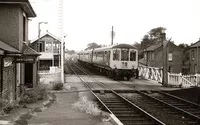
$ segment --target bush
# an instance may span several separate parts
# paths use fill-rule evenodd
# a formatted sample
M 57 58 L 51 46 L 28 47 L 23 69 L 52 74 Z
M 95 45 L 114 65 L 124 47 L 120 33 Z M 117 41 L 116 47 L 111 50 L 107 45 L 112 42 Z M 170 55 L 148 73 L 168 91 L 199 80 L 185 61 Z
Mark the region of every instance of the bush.
M 48 91 L 44 86 L 40 85 L 39 84 L 36 88 L 28 89 L 30 90 L 25 90 L 20 99 L 19 103 L 22 103 L 20 104 L 25 103 L 32 103 L 37 101 L 38 100 L 42 100 L 47 98 L 49 92 Z
M 0 107 L 2 107 L 2 111 L 4 111 L 1 113 L 6 113 L 7 114 L 13 109 L 16 107 L 17 107 L 17 103 L 11 102 L 9 100 L 5 99 L 2 100 L 2 98 L 0 102 Z
M 4 113 L 8 114 L 13 108 L 14 110 L 15 105 L 12 103 L 8 103 L 7 106 L 6 104 L 4 108 L 3 106 L 3 109 Z
M 53 83 L 52 90 L 62 90 L 63 88 L 63 84 L 61 83 Z

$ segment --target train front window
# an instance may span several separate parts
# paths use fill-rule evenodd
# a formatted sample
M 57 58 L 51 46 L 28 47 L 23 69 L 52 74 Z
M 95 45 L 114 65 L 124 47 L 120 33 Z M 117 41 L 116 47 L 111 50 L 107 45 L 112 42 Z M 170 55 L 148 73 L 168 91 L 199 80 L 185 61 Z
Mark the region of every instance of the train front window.
M 119 50 L 113 50 L 113 60 L 119 60 L 119 56 L 120 52 Z
M 128 61 L 129 59 L 129 49 L 122 49 L 121 52 L 121 61 Z
M 136 61 L 136 51 L 132 50 L 130 52 L 130 61 Z

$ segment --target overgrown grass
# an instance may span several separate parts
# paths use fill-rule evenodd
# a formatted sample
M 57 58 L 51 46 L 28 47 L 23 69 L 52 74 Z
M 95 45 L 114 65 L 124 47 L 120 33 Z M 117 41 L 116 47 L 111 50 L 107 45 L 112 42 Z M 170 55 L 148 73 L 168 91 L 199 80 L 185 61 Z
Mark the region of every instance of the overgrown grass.
M 101 111 L 98 107 L 97 104 L 88 100 L 87 97 L 83 96 L 78 100 L 80 101 L 78 101 L 72 105 L 73 109 L 79 110 L 80 111 L 85 112 L 92 115 L 97 116 L 101 115 Z
M 52 83 L 52 90 L 63 90 L 63 86 L 64 88 L 63 84 L 64 83 Z
M 20 104 L 27 103 L 27 104 L 30 103 L 37 102 L 35 101 L 46 99 L 48 96 L 49 90 L 43 85 L 38 85 L 37 87 L 27 90 L 25 90 L 22 94 L 19 102 Z
M 7 100 L 4 99 L 3 102 L 1 99 L 0 103 L 0 107 L 2 107 L 1 111 L 2 110 L 1 112 L 4 114 L 4 113 L 7 114 L 13 109 L 16 107 L 18 107 L 18 104 L 16 103 L 12 103 Z

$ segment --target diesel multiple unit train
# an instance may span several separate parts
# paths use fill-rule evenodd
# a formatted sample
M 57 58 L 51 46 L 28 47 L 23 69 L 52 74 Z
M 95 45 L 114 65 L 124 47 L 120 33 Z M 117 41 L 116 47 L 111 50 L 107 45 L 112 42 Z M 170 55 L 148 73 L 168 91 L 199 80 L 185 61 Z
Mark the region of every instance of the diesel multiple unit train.
M 128 44 L 116 44 L 118 45 L 113 45 L 105 47 L 88 50 L 78 53 L 78 57 L 77 57 L 79 62 L 82 63 L 88 67 L 96 70 L 116 80 L 123 79 L 129 80 L 130 78 L 134 76 L 134 77 L 138 78 L 138 53 L 137 49 L 133 46 Z

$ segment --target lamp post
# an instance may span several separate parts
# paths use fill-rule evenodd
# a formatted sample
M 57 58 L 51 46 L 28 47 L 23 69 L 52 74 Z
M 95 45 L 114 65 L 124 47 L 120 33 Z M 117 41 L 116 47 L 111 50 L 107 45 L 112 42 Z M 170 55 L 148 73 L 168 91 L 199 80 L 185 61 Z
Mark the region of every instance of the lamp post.
M 40 35 L 41 31 L 40 26 L 42 24 L 48 24 L 48 22 L 39 22 L 38 25 L 38 40 L 37 45 L 38 43 L 37 48 L 38 53 L 39 52 L 40 46 Z M 39 72 L 40 65 L 39 60 L 39 56 L 38 58 L 38 70 Z

